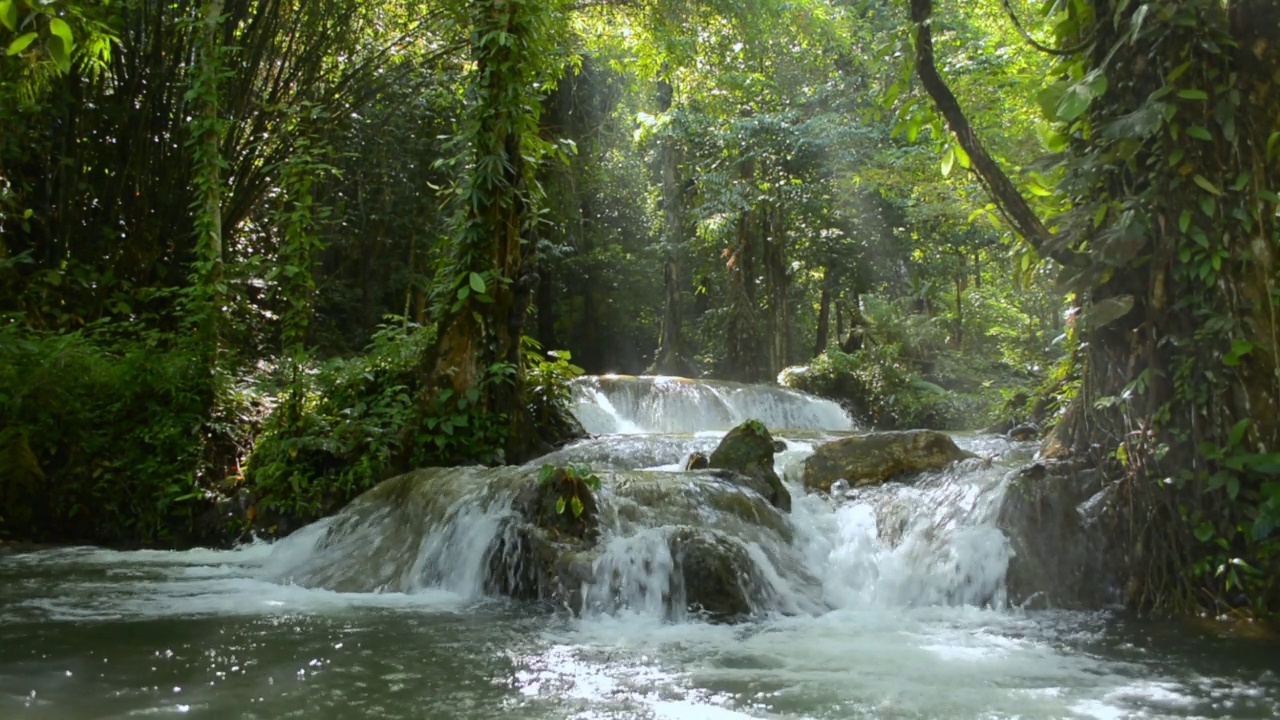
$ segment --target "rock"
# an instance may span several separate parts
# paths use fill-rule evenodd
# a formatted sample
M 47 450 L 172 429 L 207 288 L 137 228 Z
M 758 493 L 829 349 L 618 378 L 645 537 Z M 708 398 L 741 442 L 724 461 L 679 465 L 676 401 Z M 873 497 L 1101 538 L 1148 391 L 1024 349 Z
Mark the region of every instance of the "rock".
M 745 619 L 758 609 L 765 585 L 743 547 L 719 534 L 689 527 L 675 529 L 669 538 L 670 551 L 676 567 L 683 595 L 684 610 L 716 621 L 731 622 Z
M 597 554 L 585 543 L 558 539 L 544 529 L 522 524 L 511 527 L 497 543 L 489 557 L 485 587 L 486 592 L 500 594 L 519 600 L 539 601 L 575 612 L 582 607 L 582 587 L 592 579 L 592 564 Z
M 1115 514 L 1106 512 L 1115 485 L 1108 482 L 1099 470 L 1092 468 L 1072 468 L 1065 463 L 1037 464 L 1021 469 L 1010 483 L 997 514 L 997 525 L 1009 540 L 1013 552 L 1005 580 L 1010 604 L 1071 609 L 1097 609 L 1122 602 L 1119 559 L 1123 554 L 1114 521 Z
M 579 475 L 580 471 L 564 467 L 546 466 L 539 470 L 537 482 L 527 483 L 513 502 L 512 508 L 518 516 L 534 526 L 562 538 L 589 541 L 593 541 L 599 535 L 598 518 L 599 512 L 591 485 L 599 486 L 600 479 L 593 475 L 583 477 Z
M 1037 439 L 1039 435 L 1039 429 L 1029 423 L 1011 428 L 1007 433 L 1008 438 L 1015 441 L 1028 441 Z
M 787 449 L 787 443 L 783 440 L 775 439 L 773 442 L 773 450 L 775 454 L 783 452 Z
M 684 464 L 683 469 L 685 472 L 696 470 L 705 469 L 709 467 L 709 459 L 705 454 L 698 452 L 694 452 L 689 455 Z
M 770 534 L 790 544 L 794 530 L 786 514 L 755 489 L 747 486 L 742 475 L 729 470 L 707 470 L 684 473 L 667 473 L 647 472 L 621 475 L 612 484 L 614 510 L 620 519 L 636 526 L 697 526 L 706 529 L 712 517 L 717 529 L 728 532 L 736 537 L 751 538 L 761 534 Z
M 780 510 L 789 512 L 791 508 L 791 495 L 776 473 L 773 463 L 774 441 L 767 428 L 758 421 L 751 420 L 739 425 L 729 432 L 713 452 L 709 460 L 709 468 L 729 470 L 741 476 L 744 485 L 754 490 Z
M 804 485 L 809 490 L 828 492 L 835 481 L 843 479 L 852 487 L 878 484 L 902 475 L 945 467 L 956 461 L 976 456 L 957 447 L 952 439 L 944 433 L 930 430 L 879 432 L 845 438 L 821 445 L 804 464 Z

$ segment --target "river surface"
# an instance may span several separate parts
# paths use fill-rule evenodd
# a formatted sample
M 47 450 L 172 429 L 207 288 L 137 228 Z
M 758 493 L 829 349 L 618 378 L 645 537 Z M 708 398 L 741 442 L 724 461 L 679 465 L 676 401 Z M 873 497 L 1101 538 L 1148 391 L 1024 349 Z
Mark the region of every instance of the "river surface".
M 966 438 L 961 443 L 998 458 L 993 467 L 925 477 L 916 487 L 873 491 L 839 501 L 797 496 L 792 519 L 808 570 L 821 578 L 823 612 L 770 614 L 737 626 L 673 619 L 639 609 L 574 617 L 444 584 L 408 592 L 341 593 L 280 582 L 281 571 L 311 553 L 322 524 L 274 544 L 260 543 L 229 551 L 129 552 L 69 548 L 0 557 L 0 719 L 43 718 L 66 720 L 167 717 L 328 720 L 342 718 L 559 718 L 600 719 L 863 718 L 974 719 L 1019 718 L 1280 718 L 1280 643 L 1218 623 L 1186 624 L 1137 620 L 1115 612 L 1028 611 L 1008 606 L 990 592 L 1008 561 L 999 533 L 980 520 L 1008 468 L 1026 459 L 1031 451 L 993 438 Z M 645 437 L 642 426 L 632 434 L 599 440 L 615 453 L 657 466 L 670 465 L 670 438 Z M 902 536 L 887 540 L 878 526 L 897 506 Z M 689 448 L 714 444 L 714 433 L 688 436 Z M 788 439 L 789 453 L 804 455 L 806 443 Z

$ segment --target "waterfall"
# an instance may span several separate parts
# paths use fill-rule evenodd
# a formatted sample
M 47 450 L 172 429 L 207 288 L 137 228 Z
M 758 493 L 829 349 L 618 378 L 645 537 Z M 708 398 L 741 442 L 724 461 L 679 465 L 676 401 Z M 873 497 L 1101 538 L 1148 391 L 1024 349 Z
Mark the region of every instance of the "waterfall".
M 838 487 L 832 497 L 804 494 L 799 470 L 822 435 L 851 429 L 849 417 L 834 404 L 782 389 L 667 378 L 585 378 L 575 386 L 576 410 L 588 427 L 630 433 L 589 439 L 559 453 L 519 467 L 425 469 L 398 485 L 393 480 L 367 493 L 338 515 L 279 543 L 266 567 L 277 580 L 338 590 L 400 592 L 442 589 L 473 600 L 497 591 L 524 597 L 540 569 L 528 567 L 529 536 L 512 504 L 523 490 L 537 483 L 538 464 L 589 461 L 604 483 L 598 492 L 599 536 L 590 547 L 575 549 L 547 564 L 567 586 L 557 601 L 579 612 L 610 614 L 625 611 L 679 620 L 688 616 L 697 597 L 706 611 L 728 617 L 774 613 L 817 615 L 835 608 L 961 605 L 1001 607 L 1005 603 L 1004 580 L 1011 557 L 1009 542 L 994 522 L 1011 473 L 1026 452 L 999 438 L 957 438 L 962 446 L 996 458 L 996 462 L 966 461 L 943 471 L 925 473 L 910 484 L 892 483 L 851 492 Z M 786 449 L 775 455 L 776 468 L 792 492 L 792 513 L 779 512 L 763 498 L 711 473 L 658 472 L 692 450 L 708 452 L 728 427 L 747 418 L 761 418 L 767 426 L 785 428 Z
M 573 389 L 574 413 L 591 434 L 669 433 L 673 434 L 728 430 L 749 419 L 759 420 L 772 430 L 798 430 L 847 431 L 855 428 L 852 419 L 837 403 L 786 388 L 661 376 L 591 376 L 577 379 Z

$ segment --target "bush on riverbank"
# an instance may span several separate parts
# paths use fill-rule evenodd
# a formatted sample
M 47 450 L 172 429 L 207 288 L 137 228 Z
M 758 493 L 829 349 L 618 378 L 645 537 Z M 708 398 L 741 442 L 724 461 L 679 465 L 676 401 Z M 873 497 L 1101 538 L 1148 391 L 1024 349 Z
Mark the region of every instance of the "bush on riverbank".
M 212 374 L 195 337 L 133 330 L 121 323 L 103 323 L 75 332 L 43 333 L 12 327 L 0 328 L 0 539 L 130 545 L 226 544 L 251 530 L 270 534 L 287 531 L 332 512 L 386 477 L 396 458 L 408 467 L 500 463 L 507 425 L 505 418 L 475 412 L 472 397 L 442 397 L 420 417 L 416 405 L 419 359 L 435 338 L 429 330 L 397 322 L 382 327 L 365 354 L 297 365 L 262 362 L 240 371 L 241 379 Z M 531 347 L 526 360 L 530 399 L 538 422 L 550 428 L 567 413 L 568 382 L 582 370 L 569 363 L 567 355 L 539 354 Z M 223 367 L 234 367 L 233 358 L 222 358 Z
M 908 429 L 971 430 L 985 427 L 997 417 L 1003 398 L 999 387 L 978 377 L 957 378 L 956 383 L 966 391 L 948 389 L 925 377 L 913 364 L 903 359 L 896 346 L 875 344 L 851 353 L 832 350 L 817 357 L 807 366 L 788 368 L 780 375 L 780 382 L 789 387 L 832 399 L 846 406 L 859 420 L 881 429 Z M 947 378 L 935 378 L 950 383 Z
M 197 515 L 206 507 L 205 490 L 209 483 L 227 474 L 244 439 L 249 417 L 246 398 L 207 372 L 194 339 L 151 332 L 131 333 L 121 325 L 99 325 L 80 331 L 52 334 L 0 328 L 0 500 L 0 535 L 24 539 L 139 544 L 191 542 Z

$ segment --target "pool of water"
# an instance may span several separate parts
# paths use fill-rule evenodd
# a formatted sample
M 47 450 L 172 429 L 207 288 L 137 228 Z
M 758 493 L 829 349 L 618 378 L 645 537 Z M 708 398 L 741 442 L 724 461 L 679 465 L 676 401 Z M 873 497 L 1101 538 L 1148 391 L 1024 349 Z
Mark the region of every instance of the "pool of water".
M 957 606 L 896 607 L 851 605 L 816 616 L 768 618 L 738 626 L 666 622 L 652 616 L 622 615 L 576 618 L 504 601 L 469 598 L 445 592 L 343 594 L 270 582 L 273 547 L 263 544 L 232 551 L 142 552 L 66 549 L 0 557 L 0 718 L 101 719 L 178 716 L 204 718 L 673 718 L 1280 718 L 1280 642 L 1227 631 L 1223 626 L 1141 621 L 1105 613 L 1029 612 Z

